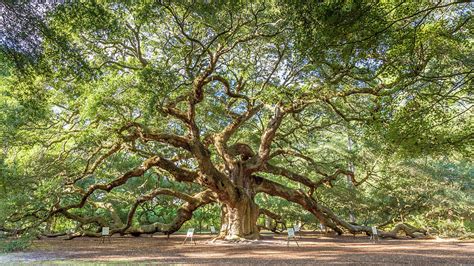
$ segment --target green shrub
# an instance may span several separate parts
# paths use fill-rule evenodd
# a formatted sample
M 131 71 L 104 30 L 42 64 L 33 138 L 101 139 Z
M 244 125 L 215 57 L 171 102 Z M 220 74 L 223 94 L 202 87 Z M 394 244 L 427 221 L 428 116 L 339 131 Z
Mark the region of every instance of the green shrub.
M 33 237 L 25 234 L 17 238 L 11 239 L 13 238 L 0 238 L 0 252 L 5 253 L 14 252 L 24 250 L 31 246 Z

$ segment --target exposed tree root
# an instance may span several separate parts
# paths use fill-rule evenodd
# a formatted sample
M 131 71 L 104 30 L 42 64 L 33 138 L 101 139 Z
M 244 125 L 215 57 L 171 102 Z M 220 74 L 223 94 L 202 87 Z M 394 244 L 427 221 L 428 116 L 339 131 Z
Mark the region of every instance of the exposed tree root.
M 216 242 L 218 240 L 225 241 L 231 243 L 235 243 L 248 241 L 252 241 L 260 239 L 260 234 L 257 232 L 243 236 L 233 235 L 229 235 L 224 232 L 222 232 L 215 238 Z
M 211 242 L 217 244 L 243 244 L 254 243 L 260 239 L 260 238 L 259 234 L 254 234 L 254 235 L 243 237 L 234 236 L 230 237 L 229 236 L 225 237 L 218 237 L 214 238 Z

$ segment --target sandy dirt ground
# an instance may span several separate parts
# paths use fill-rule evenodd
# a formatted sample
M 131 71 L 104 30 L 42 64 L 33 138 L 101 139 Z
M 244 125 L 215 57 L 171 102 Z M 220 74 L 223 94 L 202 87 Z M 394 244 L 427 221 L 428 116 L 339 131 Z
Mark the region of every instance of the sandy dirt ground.
M 351 264 L 355 265 L 368 264 L 389 265 L 396 264 L 423 265 L 440 264 L 453 265 L 457 264 L 474 265 L 474 241 L 458 241 L 453 239 L 421 240 L 382 240 L 377 243 L 370 242 L 367 236 L 342 236 L 326 235 L 309 232 L 303 232 L 297 248 L 296 241 L 291 241 L 287 248 L 286 236 L 264 233 L 262 239 L 256 242 L 252 242 L 236 244 L 220 243 L 213 243 L 211 235 L 195 235 L 196 245 L 189 242 L 183 246 L 184 235 L 173 235 L 168 239 L 162 235 L 135 237 L 125 237 L 115 236 L 111 238 L 111 242 L 102 243 L 98 238 L 77 238 L 72 240 L 54 239 L 37 240 L 29 250 L 23 252 L 0 254 L 0 264 L 8 265 L 23 264 L 43 265 L 97 264 L 144 265 L 171 264 L 175 265 L 192 264 L 218 265 L 223 264 L 233 265 L 240 264 L 253 265 L 312 264 Z

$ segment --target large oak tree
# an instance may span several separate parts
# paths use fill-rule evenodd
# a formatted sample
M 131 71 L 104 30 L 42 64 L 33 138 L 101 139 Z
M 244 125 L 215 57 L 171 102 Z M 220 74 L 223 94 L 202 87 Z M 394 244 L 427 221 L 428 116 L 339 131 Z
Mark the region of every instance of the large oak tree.
M 386 153 L 397 152 L 404 154 L 435 153 L 455 150 L 463 155 L 472 152 L 472 132 L 466 128 L 472 120 L 472 5 L 468 3 L 444 2 L 418 4 L 390 1 L 367 3 L 363 1 L 300 2 L 204 3 L 189 1 L 146 1 L 142 3 L 72 3 L 51 7 L 39 16 L 38 29 L 28 32 L 36 47 L 16 50 L 22 42 L 3 47 L 7 54 L 31 54 L 31 62 L 19 73 L 10 75 L 3 83 L 13 106 L 22 106 L 8 117 L 18 116 L 4 125 L 4 155 L 23 169 L 21 182 L 31 194 L 23 200 L 30 202 L 28 209 L 10 215 L 9 222 L 17 222 L 17 231 L 36 226 L 61 216 L 78 223 L 74 236 L 99 234 L 85 225 L 111 226 L 112 233 L 173 233 L 191 218 L 195 210 L 210 203 L 219 203 L 221 207 L 221 227 L 219 237 L 229 239 L 258 238 L 257 218 L 262 213 L 272 214 L 255 203 L 256 194 L 262 193 L 298 204 L 336 232 L 371 232 L 370 227 L 348 223 L 317 198 L 323 186 L 331 186 L 339 179 L 346 179 L 356 187 L 372 178 L 373 170 L 353 172 L 348 156 L 335 154 L 326 144 L 335 136 L 357 138 L 361 136 L 381 144 Z M 134 223 L 136 209 L 145 202 L 154 201 L 158 195 L 172 196 L 182 203 L 171 223 Z M 125 219 L 118 217 L 112 203 L 128 190 L 140 195 L 131 202 Z M 401 230 L 413 236 L 416 229 L 401 223 L 391 231 L 379 233 L 383 236 L 394 237 Z M 161 177 L 176 185 L 163 187 Z

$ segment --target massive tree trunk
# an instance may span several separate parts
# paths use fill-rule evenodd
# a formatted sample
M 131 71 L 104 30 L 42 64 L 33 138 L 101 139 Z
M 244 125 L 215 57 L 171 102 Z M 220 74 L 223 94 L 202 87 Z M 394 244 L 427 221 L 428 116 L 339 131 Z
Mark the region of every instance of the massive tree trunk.
M 258 207 L 251 196 L 242 191 L 243 192 L 241 200 L 232 204 L 222 204 L 221 223 L 221 231 L 219 237 L 228 240 L 238 240 L 243 238 L 248 239 L 258 239 L 259 237 L 257 222 L 259 211 Z
M 252 239 L 259 239 L 259 233 L 257 225 L 257 221 L 259 214 L 259 209 L 257 205 L 254 201 L 255 193 L 250 175 L 247 175 L 240 162 L 229 167 L 230 178 L 235 188 L 234 197 L 229 200 L 222 203 L 221 214 L 221 229 L 219 237 L 220 238 L 228 240 Z

